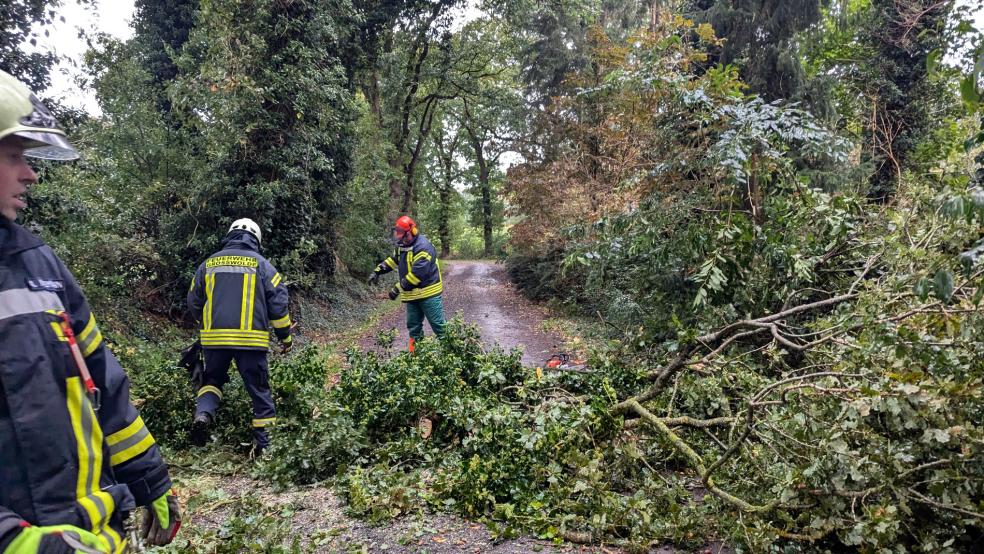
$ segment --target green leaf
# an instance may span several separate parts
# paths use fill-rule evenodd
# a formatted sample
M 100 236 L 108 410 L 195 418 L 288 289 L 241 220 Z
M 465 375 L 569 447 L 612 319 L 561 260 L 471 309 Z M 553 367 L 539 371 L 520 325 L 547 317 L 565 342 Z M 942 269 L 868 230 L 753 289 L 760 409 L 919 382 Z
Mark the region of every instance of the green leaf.
M 970 75 L 961 80 L 960 87 L 961 98 L 971 111 L 976 111 L 980 101 L 980 93 L 977 87 L 977 80 L 975 75 Z
M 936 73 L 939 66 L 940 61 L 942 57 L 942 49 L 935 49 L 928 54 L 926 62 L 927 66 L 927 71 L 932 74 Z
M 952 296 L 954 291 L 954 279 L 953 275 L 950 271 L 941 269 L 934 275 L 934 292 L 936 297 L 941 301 L 948 302 Z

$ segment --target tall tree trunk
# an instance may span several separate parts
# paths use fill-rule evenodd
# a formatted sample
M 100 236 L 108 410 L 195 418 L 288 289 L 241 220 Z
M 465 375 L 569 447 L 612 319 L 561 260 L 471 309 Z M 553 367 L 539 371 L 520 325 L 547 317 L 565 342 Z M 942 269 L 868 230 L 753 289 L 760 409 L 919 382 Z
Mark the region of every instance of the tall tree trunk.
M 492 194 L 490 180 L 490 169 L 484 159 L 485 158 L 481 158 L 481 164 L 479 176 L 482 199 L 483 227 L 484 249 L 484 255 L 491 258 L 493 251 L 493 217 Z
M 382 118 L 382 104 L 378 70 L 374 68 L 370 73 L 368 83 L 366 90 L 367 101 L 369 105 L 370 111 L 376 124 L 377 128 L 382 128 L 383 119 Z
M 450 206 L 451 196 L 450 183 L 444 183 L 439 188 L 440 206 L 438 222 L 439 227 L 440 253 L 440 258 L 447 258 L 450 254 L 450 244 L 451 240 L 450 225 Z
M 879 164 L 870 181 L 869 198 L 880 203 L 889 202 L 894 196 L 902 173 L 911 168 L 912 156 L 920 140 L 933 123 L 927 65 L 928 55 L 943 46 L 943 32 L 953 6 L 953 1 L 927 0 L 872 0 L 871 28 L 866 38 L 875 50 L 880 75 L 874 79 L 873 107 L 868 131 L 872 148 L 871 156 Z

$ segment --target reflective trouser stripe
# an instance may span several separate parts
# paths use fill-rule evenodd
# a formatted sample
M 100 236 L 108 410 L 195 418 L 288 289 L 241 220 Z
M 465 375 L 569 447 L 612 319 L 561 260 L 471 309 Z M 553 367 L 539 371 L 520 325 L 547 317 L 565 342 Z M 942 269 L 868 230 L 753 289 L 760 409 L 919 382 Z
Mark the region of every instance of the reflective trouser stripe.
M 211 385 L 207 385 L 200 388 L 197 393 L 197 398 L 205 394 L 210 393 L 214 394 L 220 399 L 222 399 L 222 391 L 218 388 Z
M 115 507 L 114 499 L 107 493 L 99 489 L 102 466 L 102 454 L 103 434 L 88 398 L 84 392 L 80 377 L 71 377 L 66 380 L 67 405 L 76 441 L 79 464 L 76 489 L 77 501 L 87 514 L 91 523 L 91 529 L 93 533 L 116 535 L 114 549 L 121 544 L 118 535 L 109 528 L 102 529 Z
M 275 423 L 276 419 L 275 416 L 271 418 L 260 418 L 252 420 L 252 426 L 256 428 L 266 427 Z

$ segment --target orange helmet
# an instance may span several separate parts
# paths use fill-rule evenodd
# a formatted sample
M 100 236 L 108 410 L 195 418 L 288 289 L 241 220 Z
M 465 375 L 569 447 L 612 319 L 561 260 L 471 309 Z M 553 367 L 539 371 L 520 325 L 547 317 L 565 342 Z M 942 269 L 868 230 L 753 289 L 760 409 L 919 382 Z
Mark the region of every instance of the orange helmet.
M 419 233 L 416 223 L 408 216 L 405 215 L 398 218 L 393 228 L 393 238 L 400 244 L 405 246 L 410 244 Z

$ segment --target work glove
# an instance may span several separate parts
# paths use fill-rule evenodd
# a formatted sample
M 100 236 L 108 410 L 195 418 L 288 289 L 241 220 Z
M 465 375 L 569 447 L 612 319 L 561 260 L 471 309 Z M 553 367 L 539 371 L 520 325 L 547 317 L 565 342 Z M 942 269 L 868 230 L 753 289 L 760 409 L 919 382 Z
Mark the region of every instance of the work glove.
M 288 335 L 283 341 L 282 340 L 280 354 L 286 354 L 292 350 L 293 344 L 293 339 L 292 335 Z
M 79 554 L 106 554 L 111 552 L 111 547 L 107 540 L 88 531 L 74 526 L 68 525 L 45 526 L 41 527 L 30 526 L 27 522 L 22 522 L 22 527 L 2 554 Z
M 370 285 L 374 285 L 378 282 L 380 275 L 379 273 L 373 272 L 371 276 L 369 278 L 367 282 Z
M 170 490 L 147 506 L 147 511 L 141 525 L 140 537 L 148 546 L 162 546 L 170 543 L 176 535 L 181 525 L 181 517 L 178 499 L 174 491 Z
M 400 288 L 399 290 L 398 286 L 395 286 L 390 290 L 388 295 L 390 300 L 395 300 L 399 297 L 400 293 Z

